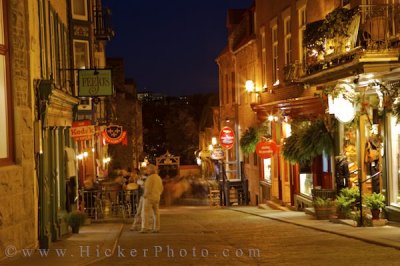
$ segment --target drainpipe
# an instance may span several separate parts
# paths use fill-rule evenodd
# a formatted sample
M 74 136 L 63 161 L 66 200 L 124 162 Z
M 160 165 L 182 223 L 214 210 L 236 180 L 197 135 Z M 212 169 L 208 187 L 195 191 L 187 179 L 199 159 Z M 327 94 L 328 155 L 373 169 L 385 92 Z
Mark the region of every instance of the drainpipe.
M 363 226 L 363 216 L 362 197 L 362 183 L 363 185 L 362 179 L 362 175 L 361 168 L 362 170 L 361 163 L 362 163 L 361 156 L 361 145 L 360 140 L 361 142 L 360 131 L 360 124 L 361 126 L 360 119 L 357 124 L 356 135 L 356 140 L 357 160 L 358 167 L 357 172 L 358 177 L 359 195 L 359 202 L 360 218 L 360 222 L 356 225 L 359 226 Z

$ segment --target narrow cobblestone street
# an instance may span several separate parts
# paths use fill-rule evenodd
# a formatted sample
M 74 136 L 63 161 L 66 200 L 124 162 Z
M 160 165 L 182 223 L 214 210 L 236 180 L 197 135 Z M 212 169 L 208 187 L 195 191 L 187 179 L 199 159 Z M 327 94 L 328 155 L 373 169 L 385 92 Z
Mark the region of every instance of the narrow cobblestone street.
M 130 265 L 134 264 L 151 265 L 311 265 L 399 265 L 400 257 L 400 251 L 393 248 L 389 248 L 367 243 L 357 240 L 260 217 L 232 210 L 204 207 L 174 207 L 166 209 L 162 209 L 161 216 L 162 225 L 160 234 L 145 234 L 129 231 L 130 224 L 126 224 L 115 248 L 114 254 L 109 258 L 96 262 L 95 265 Z M 347 230 L 355 230 L 350 225 Z M 265 212 L 278 212 L 273 209 Z M 104 253 L 99 255 L 104 258 Z M 90 252 L 94 253 L 94 247 Z

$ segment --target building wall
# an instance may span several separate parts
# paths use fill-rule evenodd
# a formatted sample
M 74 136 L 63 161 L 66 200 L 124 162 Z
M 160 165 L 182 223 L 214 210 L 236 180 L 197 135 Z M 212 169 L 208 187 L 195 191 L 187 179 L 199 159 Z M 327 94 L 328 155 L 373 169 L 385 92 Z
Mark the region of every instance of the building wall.
M 8 245 L 12 245 L 19 249 L 25 247 L 32 247 L 37 245 L 37 233 L 36 182 L 35 184 L 36 176 L 34 169 L 34 131 L 32 115 L 33 109 L 33 93 L 30 79 L 29 64 L 30 41 L 34 41 L 29 38 L 28 17 L 28 1 L 22 0 L 9 0 L 8 15 L 8 24 L 10 47 L 10 67 L 11 71 L 10 76 L 12 90 L 13 92 L 12 99 L 14 111 L 14 120 L 15 164 L 10 166 L 0 167 L 0 249 L 3 250 Z M 0 259 L 4 258 L 4 253 L 0 253 Z

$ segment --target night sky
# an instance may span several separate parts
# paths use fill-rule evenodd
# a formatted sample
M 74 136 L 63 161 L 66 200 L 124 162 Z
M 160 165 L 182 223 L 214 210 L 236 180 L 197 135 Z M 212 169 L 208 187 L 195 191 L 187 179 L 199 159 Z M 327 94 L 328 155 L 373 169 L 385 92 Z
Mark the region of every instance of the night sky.
M 189 95 L 197 93 L 218 92 L 218 70 L 215 59 L 225 46 L 227 42 L 226 13 L 228 8 L 249 8 L 254 0 L 157 0 L 153 1 L 143 0 L 103 0 L 104 6 L 112 9 L 112 26 L 116 34 L 107 47 L 107 57 L 122 57 L 124 61 L 126 78 L 133 78 L 137 84 L 138 91 L 145 91 L 158 92 L 172 96 Z

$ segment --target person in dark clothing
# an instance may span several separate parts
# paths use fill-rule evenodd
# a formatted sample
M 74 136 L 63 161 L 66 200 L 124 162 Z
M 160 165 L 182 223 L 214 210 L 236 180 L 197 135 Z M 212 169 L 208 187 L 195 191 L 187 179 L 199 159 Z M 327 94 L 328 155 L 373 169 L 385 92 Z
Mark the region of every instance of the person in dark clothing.
M 349 169 L 347 158 L 346 156 L 337 156 L 336 159 L 336 183 L 337 193 L 339 194 L 341 190 L 342 189 L 348 187 L 349 178 L 350 174 Z

